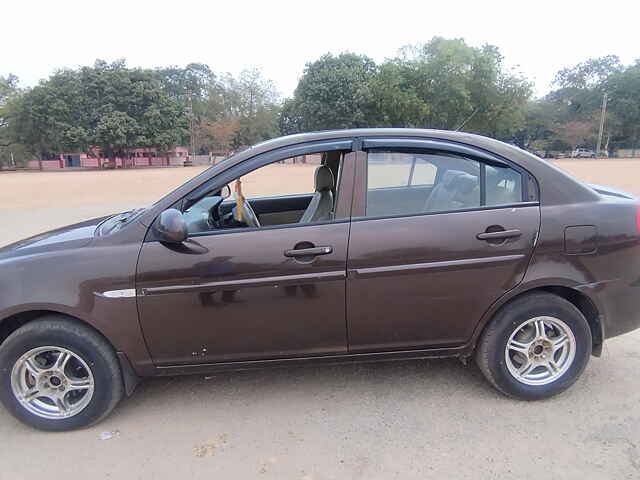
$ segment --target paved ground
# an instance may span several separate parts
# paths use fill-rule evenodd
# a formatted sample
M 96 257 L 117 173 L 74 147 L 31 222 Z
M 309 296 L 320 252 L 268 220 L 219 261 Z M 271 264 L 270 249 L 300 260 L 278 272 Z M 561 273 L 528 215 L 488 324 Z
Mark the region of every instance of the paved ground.
M 602 359 L 593 359 L 579 382 L 568 392 L 545 402 L 529 403 L 506 399 L 490 388 L 474 365 L 465 366 L 453 360 L 423 361 L 274 370 L 148 380 L 140 386 L 133 397 L 123 402 L 107 420 L 90 429 L 62 434 L 46 434 L 25 428 L 0 408 L 0 479 L 70 478 L 241 479 L 387 479 L 391 478 L 520 479 L 640 479 L 640 331 L 608 341 Z M 195 173 L 195 169 L 145 171 L 153 177 L 139 197 L 128 196 L 127 189 L 141 178 L 137 172 L 121 172 L 114 189 L 104 190 L 102 173 L 0 174 L 0 244 L 40 229 L 154 200 L 167 189 Z M 565 161 L 557 164 L 587 180 L 617 186 L 640 194 L 640 162 L 612 161 Z M 86 203 L 81 208 L 66 196 L 62 201 L 52 194 L 66 182 L 82 194 Z M 90 178 L 89 187 L 75 184 L 81 174 Z M 6 193 L 18 180 L 22 188 L 20 193 Z

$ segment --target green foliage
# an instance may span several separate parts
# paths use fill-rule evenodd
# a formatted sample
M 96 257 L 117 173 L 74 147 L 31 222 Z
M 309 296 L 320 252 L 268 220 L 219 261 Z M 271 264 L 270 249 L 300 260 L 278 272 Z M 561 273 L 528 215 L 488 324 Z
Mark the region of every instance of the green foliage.
M 364 107 L 364 103 L 371 100 L 368 96 L 368 84 L 376 73 L 375 63 L 367 57 L 349 53 L 344 53 L 337 56 L 328 53 L 314 62 L 308 63 L 295 91 L 293 98 L 285 102 L 281 127 L 285 133 L 300 131 L 307 131 L 369 126 Z
M 183 68 L 173 67 L 155 70 L 166 94 L 181 105 L 189 122 L 189 130 L 182 139 L 182 143 L 194 145 L 196 150 L 204 153 L 209 149 L 217 151 L 246 146 L 278 135 L 279 97 L 273 82 L 264 78 L 259 69 L 245 70 L 236 78 L 229 74 L 215 75 L 207 65 L 192 63 Z
M 619 57 L 612 55 L 593 58 L 569 68 L 564 68 L 557 73 L 553 83 L 562 88 L 571 88 L 580 89 L 593 88 L 598 86 L 612 74 L 623 70 Z
M 15 119 L 17 138 L 20 142 L 31 147 L 33 152 L 45 158 L 67 151 L 85 151 L 96 146 L 107 156 L 111 157 L 137 147 L 151 147 L 164 151 L 175 145 L 183 134 L 185 125 L 184 112 L 181 105 L 165 93 L 155 73 L 148 70 L 127 68 L 123 60 L 111 64 L 98 60 L 93 67 L 84 67 L 78 70 L 61 70 L 23 95 L 18 104 Z
M 640 59 L 634 65 L 610 75 L 604 82 L 603 89 L 607 91 L 610 97 L 609 104 L 610 111 L 613 113 L 618 121 L 618 128 L 615 136 L 619 142 L 630 148 L 637 148 L 640 144 Z
M 0 147 L 7 146 L 11 143 L 9 136 L 9 120 L 12 114 L 12 110 L 10 102 L 15 98 L 18 93 L 18 78 L 14 75 L 10 74 L 6 77 L 0 76 Z
M 273 83 L 269 80 L 263 78 L 261 72 L 256 69 L 242 71 L 237 81 L 228 78 L 224 95 L 227 97 L 226 108 L 222 112 L 223 118 L 238 120 L 238 127 L 233 140 L 233 147 L 238 148 L 248 146 L 263 140 L 279 135 L 278 122 L 279 111 L 278 94 Z
M 292 99 L 285 102 L 281 119 L 281 129 L 286 132 L 370 126 L 419 127 L 454 129 L 462 127 L 470 131 L 508 138 L 523 124 L 525 107 L 531 94 L 531 84 L 524 79 L 502 68 L 502 59 L 496 47 L 472 48 L 461 39 L 451 40 L 436 37 L 426 44 L 403 47 L 400 57 L 389 60 L 378 66 L 369 58 L 349 53 L 334 56 L 329 53 L 316 61 L 308 64 Z
M 423 125 L 429 112 L 429 106 L 413 89 L 409 88 L 401 66 L 391 61 L 380 66 L 374 75 L 360 93 L 361 103 L 365 118 L 369 125 L 381 127 L 419 127 Z
M 0 168 L 6 166 L 23 165 L 31 156 L 24 145 L 17 143 L 15 132 L 15 126 L 14 119 L 16 111 L 16 107 L 21 91 L 18 85 L 18 78 L 14 75 L 10 74 L 6 77 L 0 76 Z
M 523 145 L 535 144 L 537 150 L 568 150 L 581 146 L 591 148 L 596 148 L 603 96 L 608 94 L 608 107 L 603 138 L 603 147 L 611 151 L 618 146 L 632 147 L 638 144 L 640 132 L 640 88 L 640 67 L 637 62 L 635 66 L 623 67 L 617 56 L 606 56 L 587 60 L 569 68 L 562 69 L 556 76 L 555 83 L 559 87 L 543 98 L 530 104 L 528 108 L 526 126 L 519 134 Z

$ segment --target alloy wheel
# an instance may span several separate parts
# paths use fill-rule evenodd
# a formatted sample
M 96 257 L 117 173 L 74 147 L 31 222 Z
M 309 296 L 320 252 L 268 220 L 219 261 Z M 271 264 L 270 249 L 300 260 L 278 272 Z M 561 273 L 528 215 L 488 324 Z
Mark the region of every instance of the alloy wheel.
M 41 417 L 51 419 L 62 419 L 74 416 L 81 412 L 90 402 L 94 392 L 94 379 L 92 371 L 85 361 L 75 353 L 65 348 L 54 346 L 44 346 L 29 350 L 16 361 L 13 367 L 11 375 L 11 384 L 14 395 L 21 405 L 30 412 Z
M 547 316 L 540 316 L 528 320 L 519 325 L 511 335 L 506 345 L 504 354 L 507 367 L 512 376 L 521 383 L 528 385 L 546 385 L 555 381 L 565 374 L 572 364 L 576 353 L 576 342 L 574 334 L 567 324 L 558 318 Z

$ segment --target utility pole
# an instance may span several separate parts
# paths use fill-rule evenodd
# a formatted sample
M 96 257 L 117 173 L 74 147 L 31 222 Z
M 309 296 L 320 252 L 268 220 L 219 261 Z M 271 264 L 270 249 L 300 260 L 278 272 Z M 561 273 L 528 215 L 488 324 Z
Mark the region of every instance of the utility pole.
M 604 127 L 605 117 L 606 113 L 607 101 L 608 98 L 607 93 L 604 93 L 603 98 L 601 116 L 599 130 L 597 145 L 596 152 L 596 156 L 600 154 L 601 147 Z

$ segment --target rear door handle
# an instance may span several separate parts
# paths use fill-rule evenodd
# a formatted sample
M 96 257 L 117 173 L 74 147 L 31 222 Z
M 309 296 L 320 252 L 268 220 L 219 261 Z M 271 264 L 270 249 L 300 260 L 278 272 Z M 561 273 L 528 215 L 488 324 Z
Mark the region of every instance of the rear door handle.
M 296 249 L 292 249 L 284 251 L 284 256 L 289 257 L 306 257 L 323 255 L 327 255 L 333 253 L 333 248 L 330 246 L 321 246 L 319 247 L 308 248 Z
M 512 229 L 510 230 L 506 230 L 491 232 L 484 232 L 476 234 L 476 238 L 480 240 L 491 240 L 513 238 L 518 237 L 522 235 L 522 232 L 518 229 Z

